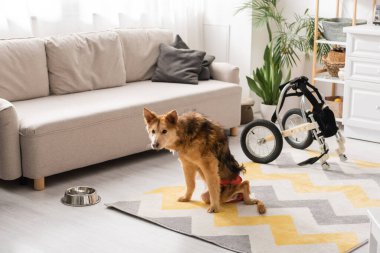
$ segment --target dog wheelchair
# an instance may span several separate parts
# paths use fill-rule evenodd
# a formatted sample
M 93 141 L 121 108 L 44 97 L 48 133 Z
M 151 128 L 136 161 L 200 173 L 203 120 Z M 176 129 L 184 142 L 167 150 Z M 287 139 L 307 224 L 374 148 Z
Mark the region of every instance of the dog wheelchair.
M 308 81 L 307 77 L 302 76 L 294 79 L 280 86 L 281 94 L 280 92 L 279 102 L 273 115 L 271 121 L 261 119 L 255 120 L 247 125 L 242 132 L 240 143 L 243 151 L 248 158 L 257 163 L 269 163 L 276 159 L 281 153 L 283 146 L 283 141 L 282 137 L 294 148 L 303 150 L 308 148 L 315 139 L 319 143 L 320 151 L 320 155 L 306 160 L 298 164 L 301 166 L 314 163 L 320 160 L 323 169 L 327 170 L 330 166 L 327 161 L 329 157 L 329 147 L 324 139 L 335 135 L 338 146 L 336 150 L 339 156 L 341 161 L 346 161 L 345 148 L 345 139 L 338 127 L 333 113 L 328 107 L 318 90 L 312 85 Z M 286 97 L 295 96 L 301 97 L 300 108 L 291 109 L 285 113 L 281 120 L 279 114 L 284 104 Z M 306 98 L 312 106 L 312 110 L 306 108 Z M 314 92 L 317 95 L 318 99 L 313 95 Z M 274 124 L 277 122 L 280 129 Z

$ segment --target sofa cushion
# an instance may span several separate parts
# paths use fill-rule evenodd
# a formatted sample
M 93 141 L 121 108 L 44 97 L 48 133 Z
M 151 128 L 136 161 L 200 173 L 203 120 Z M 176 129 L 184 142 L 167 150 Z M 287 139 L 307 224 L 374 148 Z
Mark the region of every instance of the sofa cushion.
M 214 105 L 209 105 L 199 111 L 209 116 L 217 116 L 223 119 L 220 123 L 230 127 L 240 121 L 240 109 L 241 87 L 234 84 L 212 80 L 210 81 L 201 81 L 198 86 L 188 85 L 180 85 L 172 83 L 153 83 L 149 81 L 136 82 L 120 87 L 65 95 L 63 96 L 52 96 L 26 101 L 19 101 L 14 104 L 18 113 L 20 121 L 20 133 L 24 136 L 34 136 L 52 134 L 63 131 L 67 131 L 92 125 L 127 117 L 139 117 L 143 120 L 142 115 L 143 107 L 149 107 L 161 113 L 171 109 L 175 109 L 200 110 L 196 107 L 203 102 L 213 101 Z M 227 107 L 231 107 L 231 112 L 235 115 L 233 108 L 237 108 L 236 118 L 224 111 L 227 109 L 219 104 L 226 104 Z M 127 131 L 134 131 L 128 128 Z
M 152 77 L 159 54 L 159 47 L 160 43 L 169 44 L 173 41 L 173 34 L 167 30 L 161 29 L 125 29 L 121 30 L 117 30 L 123 46 L 126 75 L 126 82 L 132 82 L 150 79 Z
M 46 44 L 47 61 L 49 71 L 50 89 L 52 94 L 65 94 L 119 86 L 125 83 L 126 76 L 121 43 L 116 32 L 110 31 L 105 32 L 85 33 L 51 37 L 47 39 Z
M 170 82 L 177 83 L 198 84 L 198 76 L 201 71 L 201 66 L 203 59 L 205 55 L 205 52 L 195 50 L 187 49 L 177 49 L 171 46 L 164 44 L 160 44 L 160 54 L 157 62 L 157 66 L 154 73 L 152 77 L 152 82 Z
M 28 39 L 22 39 L 0 40 L 0 97 L 9 101 L 25 100 L 49 95 L 49 89 L 48 74 L 46 64 L 46 53 L 43 39 L 30 38 Z

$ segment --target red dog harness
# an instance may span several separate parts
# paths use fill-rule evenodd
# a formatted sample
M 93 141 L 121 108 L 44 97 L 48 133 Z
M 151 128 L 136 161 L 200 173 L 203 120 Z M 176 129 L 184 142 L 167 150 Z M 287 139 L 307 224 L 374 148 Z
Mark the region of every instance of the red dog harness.
M 238 185 L 243 181 L 242 178 L 238 175 L 235 179 L 231 180 L 225 179 L 221 179 L 220 183 L 222 187 L 223 186 L 234 185 Z M 243 199 L 243 195 L 244 194 L 240 193 L 234 196 L 236 197 L 226 202 L 229 203 L 236 202 L 244 200 Z

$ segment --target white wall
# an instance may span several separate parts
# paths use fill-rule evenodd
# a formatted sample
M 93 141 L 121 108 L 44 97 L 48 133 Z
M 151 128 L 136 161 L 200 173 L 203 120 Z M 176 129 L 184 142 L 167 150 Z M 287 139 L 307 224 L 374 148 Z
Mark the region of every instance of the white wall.
M 245 76 L 251 72 L 251 50 L 252 52 L 251 39 L 252 33 L 251 18 L 248 13 L 242 13 L 235 15 L 236 10 L 245 0 L 205 0 L 204 2 L 205 6 L 204 27 L 205 48 L 207 53 L 216 55 L 216 61 L 226 61 L 240 68 L 240 82 L 243 89 L 243 97 L 249 96 L 249 90 Z M 208 36 L 208 33 L 212 33 L 212 36 Z

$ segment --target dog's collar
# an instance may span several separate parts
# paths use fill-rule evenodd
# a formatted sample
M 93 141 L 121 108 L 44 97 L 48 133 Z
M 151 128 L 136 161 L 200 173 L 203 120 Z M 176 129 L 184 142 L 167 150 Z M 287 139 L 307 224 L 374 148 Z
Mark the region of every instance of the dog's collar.
M 225 179 L 221 179 L 220 183 L 222 186 L 231 185 L 238 185 L 242 182 L 242 178 L 238 175 L 235 179 L 231 180 Z

